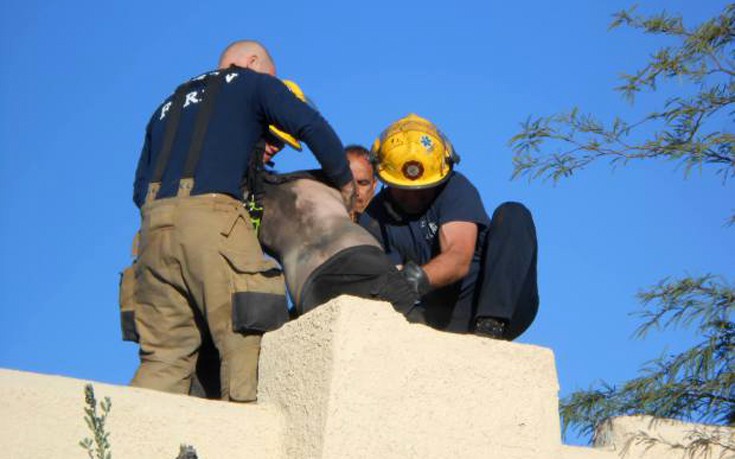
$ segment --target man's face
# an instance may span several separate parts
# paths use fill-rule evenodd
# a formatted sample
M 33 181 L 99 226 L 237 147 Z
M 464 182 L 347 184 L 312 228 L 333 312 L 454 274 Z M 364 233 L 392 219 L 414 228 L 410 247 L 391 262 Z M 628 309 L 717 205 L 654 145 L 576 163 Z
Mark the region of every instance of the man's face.
M 263 152 L 263 163 L 267 164 L 271 161 L 274 156 L 284 148 L 285 144 L 279 139 L 275 136 L 269 133 L 266 133 L 265 138 L 265 144 Z
M 360 213 L 364 211 L 373 197 L 377 183 L 377 180 L 374 175 L 372 166 L 364 156 L 348 153 L 347 156 L 354 179 L 356 183 L 356 195 L 355 210 Z
M 267 143 L 264 150 L 264 154 L 263 161 L 265 164 L 269 163 L 276 154 L 282 150 L 283 144 L 278 145 L 274 145 Z
M 405 212 L 412 215 L 420 214 L 426 211 L 433 201 L 438 191 L 438 187 L 416 190 L 409 190 L 390 187 L 389 192 L 394 202 Z

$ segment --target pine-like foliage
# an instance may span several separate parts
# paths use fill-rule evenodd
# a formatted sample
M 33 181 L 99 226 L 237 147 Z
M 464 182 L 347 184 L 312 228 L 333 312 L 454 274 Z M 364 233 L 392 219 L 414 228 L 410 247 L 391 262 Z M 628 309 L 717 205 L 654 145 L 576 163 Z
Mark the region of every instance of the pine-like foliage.
M 522 124 L 522 131 L 510 140 L 514 153 L 514 176 L 560 180 L 598 160 L 607 160 L 613 165 L 625 164 L 630 160 L 667 159 L 682 164 L 687 172 L 693 167 L 711 169 L 726 180 L 735 176 L 735 135 L 731 132 L 735 118 L 735 59 L 735 4 L 729 4 L 716 16 L 695 27 L 686 27 L 682 17 L 663 13 L 651 16 L 637 15 L 635 8 L 615 14 L 610 28 L 624 26 L 665 37 L 673 44 L 657 51 L 643 68 L 623 78 L 623 84 L 617 88 L 631 103 L 642 90 L 654 92 L 670 79 L 677 83 L 676 95 L 638 121 L 628 122 L 618 118 L 606 124 L 590 114 L 582 114 L 576 107 L 568 112 L 545 117 L 531 117 Z M 707 275 L 666 280 L 638 295 L 644 306 L 639 315 L 642 323 L 636 335 L 642 337 L 652 330 L 679 326 L 692 328 L 701 339 L 696 345 L 678 354 L 666 355 L 644 365 L 638 377 L 620 385 L 601 383 L 587 390 L 574 393 L 562 401 L 560 410 L 564 426 L 592 436 L 601 421 L 614 415 L 640 414 L 735 426 L 735 325 L 732 320 L 735 296 L 732 284 L 722 277 Z M 717 444 L 735 453 L 735 445 L 716 438 L 701 437 L 690 445 L 678 445 L 693 454 L 709 444 Z
M 570 175 L 598 159 L 607 159 L 614 165 L 638 159 L 664 158 L 682 163 L 687 172 L 694 166 L 711 166 L 725 179 L 735 176 L 735 135 L 714 127 L 728 124 L 713 121 L 725 118 L 731 127 L 735 117 L 735 52 L 733 48 L 735 33 L 735 4 L 730 4 L 717 16 L 696 27 L 686 28 L 681 16 L 672 16 L 665 13 L 649 17 L 634 15 L 635 8 L 617 13 L 610 27 L 628 26 L 648 33 L 666 36 L 677 44 L 656 51 L 645 67 L 630 75 L 623 75 L 623 84 L 616 89 L 632 102 L 640 91 L 655 91 L 660 83 L 671 79 L 681 86 L 680 96 L 670 98 L 663 106 L 637 121 L 629 122 L 617 118 L 606 124 L 593 115 L 581 113 L 579 109 L 544 117 L 529 117 L 522 125 L 522 130 L 509 141 L 514 151 L 514 175 L 557 180 Z
M 572 427 L 584 434 L 592 435 L 600 421 L 614 415 L 647 414 L 653 416 L 728 425 L 735 425 L 735 324 L 732 319 L 735 308 L 735 289 L 721 279 L 709 275 L 696 278 L 668 279 L 651 289 L 638 293 L 645 306 L 638 314 L 643 320 L 636 333 L 641 338 L 652 330 L 679 326 L 692 327 L 701 339 L 696 345 L 678 354 L 665 355 L 647 364 L 638 377 L 618 386 L 602 383 L 588 390 L 574 393 L 563 400 L 560 409 L 564 428 Z

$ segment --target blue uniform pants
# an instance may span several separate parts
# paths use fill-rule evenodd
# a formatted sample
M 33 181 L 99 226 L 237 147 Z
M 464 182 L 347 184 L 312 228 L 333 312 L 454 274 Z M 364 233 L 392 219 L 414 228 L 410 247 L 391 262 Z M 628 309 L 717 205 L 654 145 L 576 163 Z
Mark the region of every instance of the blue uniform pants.
M 477 241 L 482 244 L 481 269 L 475 284 L 461 292 L 458 285 L 449 286 L 436 293 L 446 299 L 449 291 L 456 300 L 454 306 L 432 302 L 430 293 L 418 307 L 428 325 L 443 330 L 461 333 L 473 332 L 477 317 L 493 317 L 507 322 L 504 338 L 510 340 L 514 339 L 524 332 L 534 320 L 538 310 L 539 302 L 537 283 L 537 242 L 535 226 L 530 211 L 520 203 L 508 202 L 498 207 L 494 212 L 484 241 Z M 419 311 L 411 311 L 414 316 Z

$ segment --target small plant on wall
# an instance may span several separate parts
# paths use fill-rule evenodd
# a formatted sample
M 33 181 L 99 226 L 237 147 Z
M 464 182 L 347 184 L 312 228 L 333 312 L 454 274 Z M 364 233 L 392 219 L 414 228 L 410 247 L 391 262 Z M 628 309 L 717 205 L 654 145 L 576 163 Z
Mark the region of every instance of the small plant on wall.
M 111 409 L 111 401 L 109 397 L 105 397 L 103 401 L 99 403 L 99 412 L 97 402 L 92 384 L 86 384 L 84 389 L 85 399 L 85 415 L 84 419 L 93 436 L 92 438 L 86 437 L 78 443 L 87 452 L 89 459 L 112 459 L 111 448 L 109 438 L 110 433 L 106 431 L 105 423 Z

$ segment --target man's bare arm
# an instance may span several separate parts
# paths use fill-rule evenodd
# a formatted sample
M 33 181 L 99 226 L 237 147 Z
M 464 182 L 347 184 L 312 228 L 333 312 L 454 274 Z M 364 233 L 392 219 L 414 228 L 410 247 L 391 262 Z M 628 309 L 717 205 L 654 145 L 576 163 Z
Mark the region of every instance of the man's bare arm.
M 435 257 L 422 267 L 427 274 L 431 288 L 439 288 L 453 283 L 463 278 L 468 274 L 472 258 L 475 250 L 478 230 L 477 225 L 472 222 L 462 222 L 458 221 L 444 224 L 439 228 L 440 254 Z

